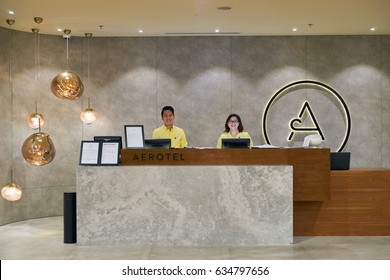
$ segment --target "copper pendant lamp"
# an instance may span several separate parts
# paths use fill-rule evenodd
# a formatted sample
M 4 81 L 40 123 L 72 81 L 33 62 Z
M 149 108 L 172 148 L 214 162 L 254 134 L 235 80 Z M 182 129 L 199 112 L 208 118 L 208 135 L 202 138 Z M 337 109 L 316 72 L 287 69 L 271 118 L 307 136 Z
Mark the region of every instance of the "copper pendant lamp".
M 28 163 L 32 165 L 39 166 L 45 165 L 49 163 L 54 159 L 56 151 L 53 142 L 50 137 L 50 135 L 44 132 L 39 132 L 31 135 L 25 140 L 22 146 L 22 154 L 24 158 Z
M 61 99 L 65 99 L 74 100 L 79 98 L 82 94 L 84 90 L 83 84 L 81 80 L 77 74 L 69 70 L 64 71 L 55 76 L 51 83 L 51 89 L 54 95 Z M 67 70 L 69 67 L 68 62 L 69 58 L 69 54 L 68 47 L 71 30 L 65 28 L 64 33 L 64 38 L 66 39 L 67 53 Z

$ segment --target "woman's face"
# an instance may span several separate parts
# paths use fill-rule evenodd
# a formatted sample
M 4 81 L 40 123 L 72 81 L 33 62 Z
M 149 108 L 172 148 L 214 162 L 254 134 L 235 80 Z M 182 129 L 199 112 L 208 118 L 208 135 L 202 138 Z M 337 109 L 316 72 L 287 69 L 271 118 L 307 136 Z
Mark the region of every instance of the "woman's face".
M 234 117 L 231 117 L 227 123 L 228 126 L 230 130 L 234 130 L 232 131 L 238 130 L 239 124 L 237 117 L 233 116 Z

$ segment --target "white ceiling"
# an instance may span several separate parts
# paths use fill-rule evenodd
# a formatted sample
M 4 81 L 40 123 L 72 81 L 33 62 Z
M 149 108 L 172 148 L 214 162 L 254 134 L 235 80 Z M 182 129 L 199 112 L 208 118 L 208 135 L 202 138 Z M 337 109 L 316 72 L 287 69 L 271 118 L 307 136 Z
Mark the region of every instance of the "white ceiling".
M 163 36 L 186 35 L 215 35 L 215 29 L 220 29 L 220 35 L 244 35 L 248 36 L 257 35 L 360 35 L 371 34 L 390 35 L 390 0 L 65 0 L 61 1 L 53 0 L 5 0 L 0 2 L 0 26 L 9 27 L 5 20 L 9 18 L 17 21 L 11 28 L 17 30 L 31 32 L 31 28 L 38 27 L 41 34 L 63 35 L 56 28 L 72 29 L 72 36 L 83 36 L 87 32 L 97 36 Z M 43 17 L 43 22 L 39 25 L 34 22 L 33 17 Z M 232 10 L 219 10 L 218 7 L 232 7 Z M 15 15 L 8 15 L 9 10 L 15 11 Z M 370 27 L 376 27 L 376 31 L 370 31 Z M 139 33 L 139 28 L 145 32 Z M 296 33 L 291 30 L 297 28 Z

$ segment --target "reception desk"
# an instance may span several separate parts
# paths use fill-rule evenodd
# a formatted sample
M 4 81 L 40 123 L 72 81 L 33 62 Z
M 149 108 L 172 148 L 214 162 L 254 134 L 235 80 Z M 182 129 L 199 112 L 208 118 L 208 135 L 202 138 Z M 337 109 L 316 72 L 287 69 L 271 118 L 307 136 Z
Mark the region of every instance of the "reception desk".
M 159 150 L 132 149 L 122 150 L 121 157 L 121 166 L 80 166 L 77 170 L 77 239 L 79 245 L 188 246 L 249 246 L 292 243 L 293 231 L 293 202 L 327 201 L 330 197 L 330 149 L 297 149 L 181 149 Z
M 292 166 L 264 166 L 254 165 L 224 166 L 218 165 L 196 166 L 118 166 L 102 167 L 78 166 L 77 171 L 77 244 L 82 245 L 178 246 L 251 246 L 273 244 L 289 244 L 293 242 L 293 235 Z

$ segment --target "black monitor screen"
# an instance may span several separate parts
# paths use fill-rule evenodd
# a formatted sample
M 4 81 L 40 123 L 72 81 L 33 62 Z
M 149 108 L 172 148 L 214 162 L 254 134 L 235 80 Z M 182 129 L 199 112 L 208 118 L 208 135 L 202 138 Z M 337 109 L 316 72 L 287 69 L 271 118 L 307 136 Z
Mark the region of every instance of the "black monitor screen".
M 250 146 L 250 139 L 248 138 L 224 138 L 226 139 L 222 139 L 222 149 L 237 148 L 249 148 Z
M 331 152 L 330 155 L 330 162 L 331 170 L 349 170 L 350 168 L 350 159 L 351 155 L 350 152 Z
M 170 149 L 171 145 L 171 139 L 168 139 L 162 138 L 160 139 L 145 139 L 144 141 L 145 145 L 145 149 Z
M 122 148 L 122 137 L 120 136 L 94 136 L 94 141 L 103 142 L 119 142 L 119 152 Z

